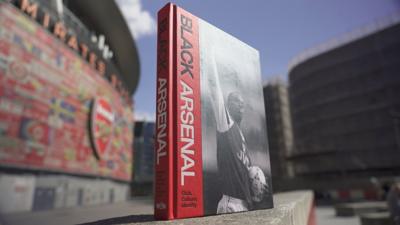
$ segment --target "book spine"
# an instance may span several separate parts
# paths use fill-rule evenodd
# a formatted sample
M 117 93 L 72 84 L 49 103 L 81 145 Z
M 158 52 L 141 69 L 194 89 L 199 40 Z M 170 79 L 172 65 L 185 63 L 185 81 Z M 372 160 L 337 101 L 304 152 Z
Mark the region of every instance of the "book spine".
M 203 199 L 202 156 L 201 121 L 201 109 L 200 76 L 199 31 L 198 18 L 176 6 L 175 19 L 174 23 L 176 32 L 174 38 L 176 51 L 174 54 L 176 79 L 175 88 L 176 94 L 174 94 L 176 105 L 176 125 L 175 129 L 176 145 L 176 172 L 175 183 L 176 188 L 175 199 L 175 214 L 176 218 L 181 218 L 203 216 Z
M 155 171 L 154 194 L 154 213 L 155 219 L 166 220 L 174 218 L 174 176 L 173 129 L 174 125 L 173 120 L 174 107 L 173 100 L 173 39 L 173 6 L 170 2 L 158 12 L 157 53 L 157 63 L 156 118 L 155 155 Z

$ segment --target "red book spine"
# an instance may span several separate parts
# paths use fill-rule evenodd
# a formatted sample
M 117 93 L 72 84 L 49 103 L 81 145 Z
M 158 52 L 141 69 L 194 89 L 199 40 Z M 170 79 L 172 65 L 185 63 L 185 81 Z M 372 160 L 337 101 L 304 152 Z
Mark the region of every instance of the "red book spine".
M 201 129 L 201 109 L 200 76 L 199 31 L 198 18 L 178 7 L 176 7 L 174 24 L 176 33 L 174 38 L 176 47 L 174 67 L 176 75 L 176 81 L 174 89 L 177 93 L 174 96 L 176 104 L 176 125 L 175 129 L 176 145 L 176 173 L 175 182 L 176 187 L 175 200 L 175 217 L 180 218 L 202 216 L 203 212 L 202 146 Z
M 156 130 L 155 161 L 155 202 L 154 207 L 156 219 L 168 219 L 203 216 L 203 203 L 201 127 L 201 104 L 200 85 L 198 19 L 189 13 L 169 3 L 158 13 L 157 85 Z
M 174 128 L 173 117 L 174 108 L 173 99 L 173 23 L 173 5 L 169 3 L 158 12 L 157 63 L 157 81 L 156 124 L 155 157 L 155 172 L 154 193 L 155 197 L 154 202 L 154 213 L 155 219 L 165 220 L 174 218 L 174 156 L 173 126 Z

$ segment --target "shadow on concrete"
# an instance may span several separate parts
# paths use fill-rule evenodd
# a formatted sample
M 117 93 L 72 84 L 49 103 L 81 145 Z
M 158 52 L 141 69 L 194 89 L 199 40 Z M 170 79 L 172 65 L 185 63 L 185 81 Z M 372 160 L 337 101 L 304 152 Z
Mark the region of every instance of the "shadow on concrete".
M 82 225 L 108 225 L 113 224 L 132 223 L 145 222 L 154 221 L 154 217 L 152 214 L 148 214 L 146 215 L 134 215 L 119 217 L 112 218 L 108 219 L 100 220 L 92 222 L 85 223 L 79 224 Z

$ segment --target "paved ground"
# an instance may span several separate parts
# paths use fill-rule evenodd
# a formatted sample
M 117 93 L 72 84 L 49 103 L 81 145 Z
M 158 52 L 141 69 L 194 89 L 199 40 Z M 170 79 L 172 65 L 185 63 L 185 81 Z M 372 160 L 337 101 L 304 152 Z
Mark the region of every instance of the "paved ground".
M 0 220 L 0 225 L 21 225 L 25 224 L 34 225 L 64 225 L 85 223 L 102 220 L 106 224 L 123 223 L 127 223 L 133 221 L 145 221 L 152 220 L 153 216 L 149 213 L 153 211 L 153 204 L 152 199 L 140 197 L 142 198 L 135 198 L 135 201 L 131 201 L 112 204 L 94 206 L 80 207 L 47 211 L 41 211 L 30 213 L 14 213 L 5 215 L 4 214 Z M 119 218 L 112 223 L 106 223 L 109 218 Z M 135 216 L 131 215 L 135 214 Z
M 361 225 L 361 224 L 358 217 L 336 217 L 335 214 L 334 208 L 330 206 L 320 206 L 322 207 L 317 207 L 316 213 L 317 225 Z

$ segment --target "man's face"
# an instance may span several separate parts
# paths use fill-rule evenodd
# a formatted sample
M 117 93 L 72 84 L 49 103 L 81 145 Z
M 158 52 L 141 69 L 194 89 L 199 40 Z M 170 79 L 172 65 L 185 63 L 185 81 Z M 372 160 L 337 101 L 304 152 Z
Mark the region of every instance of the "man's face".
M 236 123 L 240 124 L 241 121 L 243 116 L 244 110 L 244 103 L 243 99 L 239 93 L 235 92 L 233 93 L 231 93 L 228 97 L 228 108 L 229 112 L 232 117 L 232 118 Z

